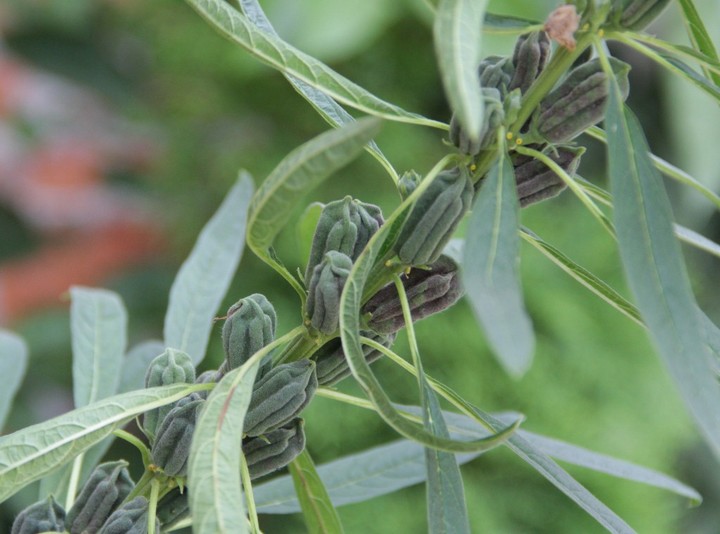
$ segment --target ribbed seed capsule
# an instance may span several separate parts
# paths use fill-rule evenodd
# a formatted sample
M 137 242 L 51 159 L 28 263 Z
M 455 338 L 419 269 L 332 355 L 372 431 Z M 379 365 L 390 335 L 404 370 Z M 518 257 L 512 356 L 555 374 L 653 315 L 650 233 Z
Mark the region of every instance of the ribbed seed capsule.
M 322 261 L 328 251 L 335 251 L 340 252 L 355 260 L 374 234 L 384 222 L 380 208 L 374 205 L 361 202 L 347 195 L 344 199 L 328 203 L 322 210 L 313 238 L 309 259 L 305 274 L 306 285 L 310 285 L 310 280 L 317 265 Z
M 396 252 L 401 262 L 411 266 L 426 265 L 437 260 L 463 217 L 469 209 L 473 199 L 473 185 L 467 170 L 463 167 L 441 172 L 433 181 L 418 199 L 404 223 L 395 245 Z
M 151 457 L 154 464 L 162 469 L 166 475 L 182 477 L 186 474 L 189 452 L 198 413 L 205 399 L 194 393 L 177 402 L 175 406 L 165 417 L 158 428 L 156 439 L 151 450 Z
M 242 448 L 248 467 L 251 479 L 263 476 L 288 465 L 305 448 L 305 437 L 303 427 L 303 419 L 295 418 L 284 425 L 262 436 L 246 438 L 243 442 Z
M 522 35 L 517 40 L 514 51 L 512 61 L 514 68 L 514 74 L 508 86 L 509 91 L 519 88 L 522 94 L 525 93 L 546 66 L 549 55 L 550 47 L 550 41 L 547 35 L 544 31 L 536 31 Z
M 259 381 L 255 383 L 247 413 L 244 422 L 244 433 L 249 436 L 258 436 L 276 429 L 290 421 L 300 413 L 310 401 L 318 386 L 315 370 L 315 363 L 309 360 L 300 360 L 293 362 L 282 364 L 275 367 Z
M 148 534 L 147 528 L 149 503 L 145 497 L 140 496 L 135 498 L 116 510 L 108 519 L 99 532 L 99 534 Z M 160 521 L 155 521 L 155 534 L 160 534 Z
M 251 356 L 274 340 L 277 319 L 274 307 L 263 294 L 253 294 L 239 301 L 228 309 L 227 316 L 222 332 L 223 345 L 226 357 L 226 365 L 223 369 L 228 371 L 239 367 L 248 360 Z M 268 370 L 271 363 L 271 358 L 269 354 L 261 364 L 258 374 L 262 376 Z
M 472 155 L 476 155 L 482 150 L 487 149 L 495 143 L 497 131 L 504 119 L 504 109 L 500 93 L 497 89 L 491 88 L 481 88 L 484 103 L 483 122 L 480 135 L 478 140 L 474 140 L 467 136 L 455 114 L 451 117 L 449 136 L 450 141 L 464 154 Z
M 199 384 L 216 383 L 220 381 L 224 375 L 224 372 L 220 370 L 207 370 L 197 376 L 195 380 L 195 384 Z M 206 400 L 212 390 L 207 390 L 203 391 L 196 392 L 197 395 Z M 224 363 L 221 365 L 225 365 L 225 361 Z
M 352 260 L 345 254 L 334 251 L 328 251 L 322 262 L 315 267 L 308 289 L 308 297 L 306 303 L 306 313 L 313 328 L 326 334 L 331 334 L 339 328 L 340 300 L 343 288 L 352 268 Z
M 608 20 L 614 21 L 616 25 L 622 28 L 638 31 L 644 28 L 660 15 L 663 10 L 668 6 L 671 0 L 613 0 L 611 13 L 608 18 Z
M 529 156 L 513 153 L 511 157 L 513 163 L 520 207 L 526 207 L 532 204 L 557 196 L 566 188 L 565 182 L 542 162 Z M 581 157 L 585 150 L 585 147 L 556 146 L 554 151 L 549 153 L 549 157 L 571 176 L 575 173 L 580 162 Z
M 146 372 L 145 383 L 146 388 L 179 383 L 193 383 L 195 379 L 195 369 L 191 357 L 185 353 L 176 349 L 168 348 L 151 362 Z M 153 440 L 158 426 L 167 413 L 172 409 L 172 405 L 167 405 L 146 412 L 143 416 L 143 429 L 150 440 Z
M 441 312 L 456 303 L 464 293 L 460 283 L 458 265 L 448 256 L 442 255 L 439 259 L 430 265 L 428 269 L 412 269 L 409 274 L 400 276 L 407 296 L 413 323 L 433 314 Z M 401 303 L 394 283 L 381 288 L 363 307 L 363 313 L 369 313 L 370 317 L 367 323 L 370 328 L 381 334 L 390 334 L 398 331 L 405 326 Z
M 601 65 L 599 59 L 593 59 L 571 71 L 567 78 L 541 102 L 540 112 L 534 124 L 538 131 L 549 143 L 561 143 L 572 139 L 604 118 L 609 88 L 608 78 Z M 631 66 L 614 58 L 609 59 L 624 100 L 629 93 L 628 73 Z
M 313 358 L 316 363 L 316 372 L 319 386 L 332 386 L 351 375 L 351 371 L 345 354 L 342 345 L 340 338 L 333 338 L 314 353 Z M 384 335 L 371 331 L 360 331 L 361 336 L 370 338 L 387 347 L 391 346 L 395 338 L 395 334 Z M 363 344 L 362 349 L 366 362 L 370 365 L 381 357 L 384 353 L 367 345 Z
M 75 502 L 68 512 L 65 521 L 65 528 L 72 534 L 95 534 L 111 514 L 129 494 L 133 488 L 134 484 L 127 470 L 128 463 L 124 461 L 102 463 L 96 467 L 83 487 Z
M 186 487 L 182 493 L 179 488 L 175 488 L 164 496 L 158 503 L 157 508 L 157 518 L 163 527 L 168 527 L 177 522 L 190 516 L 188 497 L 188 490 Z
M 36 503 L 24 509 L 20 513 L 15 519 L 12 526 L 11 534 L 38 534 L 46 532 L 65 532 L 65 510 L 51 496 L 46 499 Z
M 481 61 L 478 67 L 479 84 L 481 88 L 493 88 L 498 90 L 503 97 L 507 92 L 512 78 L 514 74 L 514 67 L 510 58 L 498 56 L 488 56 Z

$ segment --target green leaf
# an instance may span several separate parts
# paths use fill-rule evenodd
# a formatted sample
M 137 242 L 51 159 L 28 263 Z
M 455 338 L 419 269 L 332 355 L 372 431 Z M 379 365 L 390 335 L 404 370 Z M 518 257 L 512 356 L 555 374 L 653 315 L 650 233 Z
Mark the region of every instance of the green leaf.
M 519 252 L 520 244 L 518 235 L 519 209 L 513 169 L 507 153 L 503 150 L 496 165 L 491 169 L 480 190 L 469 221 L 463 256 L 462 271 L 463 283 L 473 310 L 484 330 L 494 352 L 505 369 L 514 376 L 520 377 L 530 367 L 534 348 L 534 336 L 531 322 L 524 307 L 519 270 Z
M 289 466 L 296 494 L 301 508 L 308 532 L 312 534 L 318 533 L 327 534 L 340 533 L 344 532 L 340 519 L 332 503 L 325 487 L 315 468 L 314 462 L 305 448 L 301 453 Z
M 71 288 L 71 323 L 73 358 L 73 390 L 75 406 L 79 408 L 115 394 L 117 390 L 126 343 L 127 314 L 119 296 L 107 290 L 76 287 Z
M 174 384 L 168 386 L 146 389 L 113 396 L 54 418 L 42 423 L 33 425 L 0 438 L 0 479 L 3 483 L 0 487 L 0 503 L 28 484 L 48 474 L 107 437 L 114 429 L 122 426 L 134 417 L 148 410 L 174 402 L 191 393 L 207 388 L 200 385 Z
M 0 390 L 0 430 L 2 430 L 4 423 L 12 405 L 12 401 L 22 382 L 27 367 L 28 353 L 27 347 L 24 341 L 18 336 L 6 330 L 0 329 L 0 374 L 3 378 L 3 386 Z
M 304 296 L 304 290 L 297 280 L 273 257 L 271 247 L 277 235 L 290 219 L 297 204 L 301 202 L 304 194 L 318 185 L 334 172 L 352 161 L 362 150 L 365 144 L 376 135 L 380 127 L 380 121 L 373 118 L 365 118 L 340 128 L 325 132 L 297 148 L 284 158 L 262 184 L 252 199 L 247 232 L 248 245 L 256 255 L 275 269 L 295 288 L 299 295 Z
M 663 359 L 702 433 L 716 453 L 720 454 L 720 388 L 709 365 L 710 357 L 703 342 L 704 331 L 690 285 L 679 245 L 673 234 L 672 215 L 671 208 L 659 174 L 652 165 L 646 140 L 635 116 L 623 106 L 617 82 L 611 78 L 606 124 L 608 135 L 608 167 L 615 206 L 614 219 L 618 234 L 619 249 L 628 282 L 658 352 Z
M 248 18 L 231 7 L 222 0 L 187 0 L 190 5 L 218 31 L 225 37 L 241 46 L 262 62 L 319 90 L 338 102 L 343 103 L 366 113 L 390 120 L 447 129 L 446 125 L 406 111 L 377 97 L 348 79 L 340 75 L 318 60 L 294 48 L 274 35 L 255 26 Z
M 198 419 L 194 433 L 188 461 L 188 482 L 194 534 L 242 534 L 247 532 L 247 521 L 241 486 L 240 459 L 244 421 L 260 359 L 253 357 L 240 367 L 227 374 L 216 386 L 206 401 Z
M 506 15 L 502 15 L 486 13 L 484 17 L 483 26 L 483 31 L 493 34 L 521 34 L 526 33 L 542 25 L 542 22 Z
M 313 238 L 324 204 L 319 202 L 313 202 L 304 211 L 297 226 L 297 233 L 298 245 L 301 251 L 300 257 L 303 265 L 307 264 L 310 254 Z
M 122 370 L 122 374 L 118 391 L 121 393 L 134 390 L 144 388 L 145 384 L 145 375 L 151 361 L 165 350 L 164 344 L 158 340 L 149 340 L 140 343 L 132 347 L 128 352 L 124 359 Z
M 165 317 L 164 330 L 165 345 L 188 353 L 196 365 L 203 359 L 213 324 L 213 319 L 235 273 L 243 252 L 246 223 L 246 215 L 253 189 L 252 177 L 246 172 L 241 170 L 238 180 L 217 211 L 203 229 L 190 254 L 181 267 L 170 291 L 168 310 Z
M 483 103 L 477 71 L 482 56 L 480 31 L 482 27 L 487 0 L 441 0 L 438 5 L 433 28 L 433 35 L 436 53 L 442 81 L 451 109 L 455 112 L 467 135 L 474 140 L 479 140 L 483 121 Z
M 699 249 L 714 255 L 720 258 L 720 245 L 698 233 L 690 229 L 678 224 L 674 224 L 674 232 L 677 237 L 684 242 Z
M 693 46 L 697 51 L 717 62 L 719 61 L 718 55 L 711 37 L 708 33 L 702 20 L 696 9 L 692 0 L 678 0 L 683 13 L 688 35 Z M 712 72 L 705 67 L 705 74 L 714 81 L 715 85 L 720 86 L 720 75 L 716 72 Z

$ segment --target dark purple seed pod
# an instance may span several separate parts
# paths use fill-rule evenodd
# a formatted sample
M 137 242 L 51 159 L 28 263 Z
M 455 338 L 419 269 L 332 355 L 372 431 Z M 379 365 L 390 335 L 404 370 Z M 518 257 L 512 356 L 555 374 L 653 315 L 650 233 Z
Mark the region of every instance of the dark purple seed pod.
M 566 188 L 565 182 L 553 171 L 542 162 L 529 156 L 513 153 L 511 157 L 513 163 L 520 207 L 526 207 L 532 204 L 557 196 Z M 572 177 L 580 163 L 581 156 L 585 152 L 585 147 L 557 146 L 547 155 Z
M 225 354 L 225 363 L 221 374 L 239 367 L 247 361 L 251 356 L 274 340 L 277 321 L 277 317 L 273 306 L 264 295 L 257 293 L 242 299 L 228 309 L 227 315 L 222 332 L 222 337 Z M 269 370 L 272 358 L 268 355 L 263 361 L 258 372 L 260 376 Z
M 549 58 L 550 46 L 550 41 L 547 34 L 541 30 L 522 35 L 517 40 L 514 51 L 512 61 L 514 68 L 514 74 L 508 86 L 509 91 L 519 88 L 522 94 L 526 92 L 545 67 Z
M 444 310 L 451 306 L 461 298 L 464 292 L 460 282 L 458 265 L 448 256 L 442 255 L 426 269 L 412 269 L 409 274 L 401 276 L 410 308 L 412 318 L 414 322 Z M 398 331 L 405 326 L 402 307 L 395 284 L 388 284 L 377 292 L 365 305 L 362 312 L 371 315 L 367 321 L 368 327 L 379 333 L 387 335 Z
M 467 136 L 455 114 L 451 118 L 449 136 L 450 141 L 459 149 L 461 153 L 475 156 L 482 150 L 490 148 L 497 140 L 497 131 L 504 119 L 504 109 L 500 93 L 497 89 L 491 88 L 482 88 L 484 105 L 483 122 L 480 135 L 478 140 L 474 140 Z
M 242 448 L 248 467 L 251 479 L 255 479 L 278 470 L 287 465 L 302 452 L 305 446 L 305 437 L 303 427 L 303 419 L 295 418 L 284 425 L 262 436 L 246 438 L 243 442 Z
M 18 516 L 14 520 L 11 530 L 11 534 L 38 534 L 46 532 L 65 532 L 65 510 L 51 496 L 46 499 L 38 502 L 22 510 Z
M 663 10 L 670 4 L 670 0 L 613 0 L 611 12 L 607 19 L 616 27 L 638 31 L 643 29 L 662 13 Z
M 151 450 L 151 457 L 154 464 L 162 469 L 167 476 L 185 477 L 192 438 L 198 414 L 205 400 L 200 395 L 193 393 L 177 402 L 175 406 L 165 417 L 158 428 L 156 439 Z
M 75 502 L 68 512 L 65 521 L 65 529 L 71 534 L 93 534 L 97 532 L 111 514 L 129 494 L 134 486 L 127 469 L 128 463 L 124 461 L 101 463 L 93 471 L 84 485 Z
M 332 386 L 351 375 L 351 372 L 340 338 L 333 338 L 314 353 L 313 358 L 316 363 L 316 372 L 319 386 Z M 371 331 L 360 331 L 361 336 L 370 338 L 386 347 L 390 347 L 396 337 L 394 333 L 386 335 Z M 367 345 L 363 344 L 362 349 L 366 362 L 371 364 L 382 357 L 383 353 Z
M 99 534 L 148 534 L 148 517 L 149 505 L 148 501 L 145 497 L 139 496 L 121 506 L 109 517 L 99 532 Z M 155 534 L 160 534 L 160 521 L 155 521 Z
M 318 385 L 314 362 L 307 360 L 299 360 L 292 362 L 278 365 L 254 385 L 249 407 L 244 420 L 244 433 L 249 436 L 259 436 L 276 429 L 293 419 L 305 408 L 312 398 Z
M 478 67 L 478 75 L 481 88 L 490 88 L 497 89 L 503 97 L 507 92 L 514 73 L 514 67 L 510 58 L 498 56 L 488 56 L 481 61 Z
M 315 267 L 310 281 L 305 309 L 307 316 L 312 327 L 325 334 L 331 334 L 339 328 L 340 299 L 344 286 L 352 268 L 352 260 L 345 254 L 334 251 L 328 251 L 322 262 Z

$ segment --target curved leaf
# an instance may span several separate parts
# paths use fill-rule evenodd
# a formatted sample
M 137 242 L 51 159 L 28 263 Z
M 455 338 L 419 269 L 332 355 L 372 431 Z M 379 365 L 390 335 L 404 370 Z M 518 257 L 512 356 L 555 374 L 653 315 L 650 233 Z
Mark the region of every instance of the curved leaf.
M 107 398 L 38 424 L 30 426 L 0 438 L 0 480 L 4 481 L 0 486 L 0 503 L 28 484 L 46 475 L 69 461 L 106 437 L 116 428 L 120 427 L 139 414 L 151 409 L 176 401 L 193 392 L 208 388 L 203 385 L 175 384 L 126 393 Z
M 479 140 L 483 121 L 483 104 L 477 72 L 477 68 L 482 58 L 481 47 L 481 31 L 487 0 L 441 0 L 436 11 L 433 33 L 435 48 L 442 81 L 451 109 L 455 112 L 467 135 L 474 140 Z
M 684 19 L 687 29 L 688 35 L 695 49 L 706 57 L 711 58 L 717 63 L 719 59 L 713 42 L 707 31 L 703 22 L 696 9 L 692 0 L 678 0 L 684 15 Z M 713 80 L 716 85 L 720 86 L 720 74 L 711 71 L 705 67 L 705 74 Z
M 231 41 L 236 42 L 261 61 L 278 70 L 318 89 L 337 101 L 367 113 L 391 120 L 446 129 L 446 125 L 406 111 L 375 96 L 358 85 L 337 73 L 318 60 L 294 48 L 271 33 L 261 30 L 249 21 L 247 17 L 235 10 L 222 0 L 187 0 L 189 4 L 217 30 Z
M 294 488 L 304 517 L 308 532 L 315 533 L 331 534 L 344 532 L 341 522 L 322 480 L 317 473 L 314 463 L 308 452 L 305 448 L 301 453 L 289 466 Z
M 520 244 L 518 235 L 519 209 L 513 169 L 507 153 L 503 150 L 496 164 L 484 180 L 473 209 L 468 226 L 463 255 L 462 272 L 463 283 L 473 310 L 484 330 L 489 342 L 500 362 L 509 373 L 517 377 L 521 376 L 531 365 L 534 347 L 534 335 L 531 321 L 524 307 L 519 270 L 519 252 Z
M 70 289 L 71 301 L 71 323 L 73 358 L 73 391 L 75 406 L 80 408 L 116 393 L 126 344 L 127 316 L 123 303 L 118 295 L 107 290 L 77 287 Z
M 158 340 L 149 340 L 137 344 L 129 350 L 124 359 L 120 384 L 118 390 L 121 393 L 138 389 L 144 388 L 145 384 L 145 375 L 151 361 L 165 350 L 164 344 Z
M 170 292 L 168 309 L 165 317 L 164 330 L 165 346 L 184 351 L 190 355 L 196 365 L 203 360 L 213 323 L 213 319 L 237 268 L 243 251 L 246 225 L 246 215 L 253 189 L 252 177 L 246 172 L 241 170 L 238 180 L 217 211 L 203 229 L 192 251 L 179 270 Z
M 13 399 L 22 382 L 27 367 L 28 353 L 27 347 L 24 341 L 18 336 L 6 330 L 0 329 L 0 374 L 3 378 L 3 386 L 0 390 L 0 429 L 1 431 L 11 407 Z
M 502 15 L 490 13 L 486 13 L 483 22 L 483 31 L 494 34 L 519 34 L 526 33 L 537 27 L 541 27 L 543 24 L 542 22 L 506 15 Z

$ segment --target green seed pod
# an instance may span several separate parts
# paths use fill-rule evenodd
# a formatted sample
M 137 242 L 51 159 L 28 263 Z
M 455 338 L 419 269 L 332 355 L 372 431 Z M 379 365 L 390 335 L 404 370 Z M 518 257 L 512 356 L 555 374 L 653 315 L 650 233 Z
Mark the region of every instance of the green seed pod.
M 168 348 L 151 362 L 146 372 L 145 383 L 146 388 L 185 382 L 189 384 L 195 380 L 195 369 L 191 357 L 185 353 L 176 349 Z M 171 409 L 173 405 L 168 405 L 148 411 L 144 414 L 142 427 L 145 433 L 152 442 L 160 422 Z
M 255 479 L 270 473 L 288 465 L 305 448 L 305 437 L 303 429 L 303 419 L 296 418 L 280 427 L 262 436 L 247 438 L 243 441 L 242 448 L 248 467 L 251 479 Z
M 534 122 L 538 133 L 551 143 L 561 143 L 572 139 L 604 118 L 608 94 L 608 79 L 598 59 L 593 59 L 571 71 L 565 80 L 546 97 L 541 103 L 538 116 Z M 624 99 L 627 97 L 629 91 L 628 76 L 630 65 L 610 57 L 610 62 Z
M 308 290 L 308 298 L 306 302 L 306 313 L 313 328 L 326 334 L 330 334 L 336 331 L 339 326 L 340 298 L 343 288 L 352 268 L 352 260 L 345 254 L 334 251 L 330 251 L 325 254 L 323 261 L 315 267 Z
M 479 139 L 474 140 L 467 136 L 461 126 L 455 114 L 451 117 L 449 136 L 450 141 L 459 148 L 460 152 L 470 155 L 476 155 L 482 150 L 489 149 L 496 141 L 497 131 L 504 119 L 504 108 L 500 92 L 496 89 L 492 88 L 482 88 L 483 99 L 484 103 L 483 122 Z
M 166 475 L 180 477 L 185 476 L 192 438 L 198 413 L 204 401 L 202 397 L 194 393 L 177 402 L 174 408 L 168 413 L 159 426 L 155 442 L 152 447 L 151 452 L 152 461 L 157 466 L 161 468 Z
M 332 251 L 340 252 L 355 260 L 373 235 L 384 222 L 380 208 L 374 205 L 361 202 L 347 195 L 344 199 L 328 203 L 322 210 L 314 235 L 305 276 L 306 285 L 310 285 L 310 280 L 317 265 L 322 262 L 327 252 Z
M 127 470 L 128 463 L 124 461 L 102 463 L 96 467 L 83 487 L 75 502 L 68 512 L 65 521 L 65 528 L 72 534 L 95 534 L 111 514 L 122 502 L 126 498 L 133 488 L 134 484 Z
M 316 372 L 319 386 L 332 386 L 351 375 L 351 372 L 342 345 L 340 338 L 333 338 L 314 353 L 313 358 L 316 363 Z M 384 335 L 369 331 L 360 331 L 361 335 L 372 339 L 380 343 L 386 347 L 390 347 L 395 339 L 395 334 Z M 371 364 L 380 358 L 384 353 L 371 347 L 363 344 L 362 349 L 366 362 Z
M 520 36 L 516 43 L 512 60 L 514 68 L 514 74 L 508 86 L 509 91 L 519 88 L 522 94 L 526 92 L 547 64 L 550 48 L 550 41 L 547 35 L 544 31 L 535 31 Z
M 463 217 L 469 209 L 473 198 L 473 185 L 467 170 L 463 167 L 441 172 L 418 199 L 404 223 L 395 245 L 397 255 L 404 264 L 412 266 L 426 265 L 437 260 Z
M 497 56 L 488 56 L 481 61 L 478 67 L 479 84 L 481 88 L 492 88 L 496 89 L 504 96 L 507 91 L 514 73 L 514 67 L 510 58 Z
M 617 27 L 638 31 L 643 29 L 659 16 L 664 9 L 668 6 L 671 0 L 613 0 L 611 13 L 608 18 Z
M 207 370 L 197 376 L 195 380 L 195 384 L 199 384 L 216 383 L 220 381 L 225 374 L 220 370 Z M 206 400 L 210 393 L 211 389 L 206 391 L 200 391 L 195 393 L 202 398 Z M 225 365 L 224 361 L 221 367 Z
M 403 173 L 398 182 L 398 190 L 402 199 L 404 200 L 409 197 L 416 188 L 417 188 L 423 177 L 413 170 Z
M 428 269 L 412 269 L 409 274 L 400 276 L 407 296 L 413 322 L 417 321 L 436 313 L 443 311 L 457 302 L 464 293 L 460 283 L 459 269 L 456 263 L 448 256 L 442 255 L 439 259 L 430 265 Z M 390 334 L 398 331 L 405 326 L 402 307 L 395 284 L 389 284 L 377 292 L 364 306 L 363 312 L 371 314 L 367 324 L 375 331 L 382 334 Z
M 16 517 L 11 530 L 11 534 L 38 534 L 46 532 L 65 532 L 65 510 L 51 496 L 46 499 L 36 503 L 26 508 Z
M 275 311 L 271 303 L 261 294 L 253 294 L 239 301 L 229 308 L 222 332 L 223 345 L 226 357 L 226 364 L 223 369 L 230 370 L 240 367 L 244 363 L 254 354 L 274 340 L 277 319 Z M 269 355 L 262 362 L 258 372 L 261 376 L 268 370 L 270 363 Z
M 157 517 L 163 527 L 168 527 L 175 523 L 188 517 L 190 514 L 188 499 L 188 488 L 181 492 L 179 488 L 175 488 L 164 496 L 158 503 L 157 508 Z
M 311 400 L 318 385 L 314 362 L 307 360 L 300 360 L 276 366 L 254 385 L 249 407 L 244 420 L 244 433 L 249 436 L 258 436 L 272 431 L 287 423 L 299 414 Z
M 148 511 L 149 505 L 148 500 L 144 497 L 140 496 L 133 499 L 116 510 L 107 520 L 99 532 L 99 534 L 148 534 Z M 155 521 L 155 534 L 160 534 L 160 521 Z
M 512 152 L 511 157 L 513 163 L 519 201 L 522 208 L 558 195 L 565 189 L 566 185 L 563 180 L 542 162 L 531 157 Z M 585 149 L 584 147 L 558 146 L 547 155 L 571 176 L 575 173 Z

